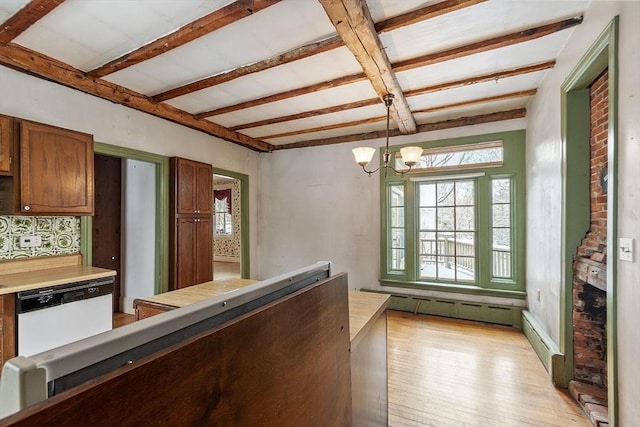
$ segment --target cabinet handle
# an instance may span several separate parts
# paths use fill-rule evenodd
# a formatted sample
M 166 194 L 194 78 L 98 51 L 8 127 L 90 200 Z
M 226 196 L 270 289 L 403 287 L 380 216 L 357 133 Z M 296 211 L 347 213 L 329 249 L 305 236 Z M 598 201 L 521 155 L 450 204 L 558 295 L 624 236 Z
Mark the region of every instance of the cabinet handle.
M 30 206 L 27 205 L 22 208 L 26 211 L 29 211 L 31 209 Z

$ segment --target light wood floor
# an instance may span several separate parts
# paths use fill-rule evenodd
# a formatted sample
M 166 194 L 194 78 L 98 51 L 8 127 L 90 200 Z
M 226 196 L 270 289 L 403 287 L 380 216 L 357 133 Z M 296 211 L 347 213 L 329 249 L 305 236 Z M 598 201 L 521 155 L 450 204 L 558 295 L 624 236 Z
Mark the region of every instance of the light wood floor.
M 240 263 L 226 262 L 214 261 L 214 280 L 221 280 L 231 278 L 240 278 Z
M 460 427 L 485 426 L 559 426 L 590 426 L 581 410 L 567 393 L 554 388 L 547 373 L 523 334 L 514 328 L 393 311 L 388 311 L 389 425 L 393 427 L 414 426 Z

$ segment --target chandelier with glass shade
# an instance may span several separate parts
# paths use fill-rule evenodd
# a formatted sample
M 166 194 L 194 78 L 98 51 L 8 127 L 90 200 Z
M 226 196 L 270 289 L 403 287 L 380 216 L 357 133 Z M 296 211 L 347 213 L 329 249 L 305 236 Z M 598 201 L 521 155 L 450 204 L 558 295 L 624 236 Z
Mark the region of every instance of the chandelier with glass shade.
M 400 149 L 402 160 L 409 169 L 403 170 L 397 170 L 390 163 L 389 140 L 390 110 L 394 97 L 393 93 L 382 96 L 387 109 L 386 124 L 386 139 L 385 150 L 383 154 L 383 164 L 374 170 L 367 170 L 366 166 L 370 163 L 375 153 L 376 149 L 371 147 L 357 147 L 352 150 L 356 161 L 369 176 L 381 169 L 392 169 L 396 174 L 403 175 L 408 172 L 418 163 L 423 152 L 423 148 L 415 146 L 404 147 Z

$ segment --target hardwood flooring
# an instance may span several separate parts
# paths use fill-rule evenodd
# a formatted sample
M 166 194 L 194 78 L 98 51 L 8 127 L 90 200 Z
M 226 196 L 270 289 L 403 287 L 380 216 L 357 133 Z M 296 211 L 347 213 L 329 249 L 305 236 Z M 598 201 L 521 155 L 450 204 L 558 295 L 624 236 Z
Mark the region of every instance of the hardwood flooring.
M 220 280 L 232 278 L 241 278 L 240 269 L 240 263 L 226 262 L 214 261 L 214 280 Z
M 512 328 L 458 320 L 393 311 L 388 311 L 389 422 L 391 427 L 506 426 L 527 426 L 546 427 L 591 426 L 582 411 L 568 393 L 553 386 L 546 371 L 522 332 Z

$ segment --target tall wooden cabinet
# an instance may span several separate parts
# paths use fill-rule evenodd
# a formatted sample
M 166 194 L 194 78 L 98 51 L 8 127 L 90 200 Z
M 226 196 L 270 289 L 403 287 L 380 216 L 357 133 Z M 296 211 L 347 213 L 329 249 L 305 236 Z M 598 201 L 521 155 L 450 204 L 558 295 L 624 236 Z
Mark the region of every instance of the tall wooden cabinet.
M 0 174 L 13 176 L 0 176 L 0 214 L 39 215 L 45 214 L 58 215 L 94 215 L 93 139 L 92 135 L 19 119 L 11 119 L 15 124 L 7 127 L 15 132 L 8 144 L 13 147 L 9 173 Z M 7 133 L 4 118 L 1 132 L 4 138 Z M 3 141 L 2 148 L 3 154 L 5 149 Z
M 14 137 L 13 120 L 11 117 L 0 115 L 0 175 L 11 175 L 12 171 L 11 168 Z
M 174 157 L 170 163 L 172 189 L 171 196 L 171 229 L 170 244 L 171 248 L 170 273 L 172 280 L 172 289 L 177 289 L 213 280 L 213 171 L 211 165 L 191 160 Z

